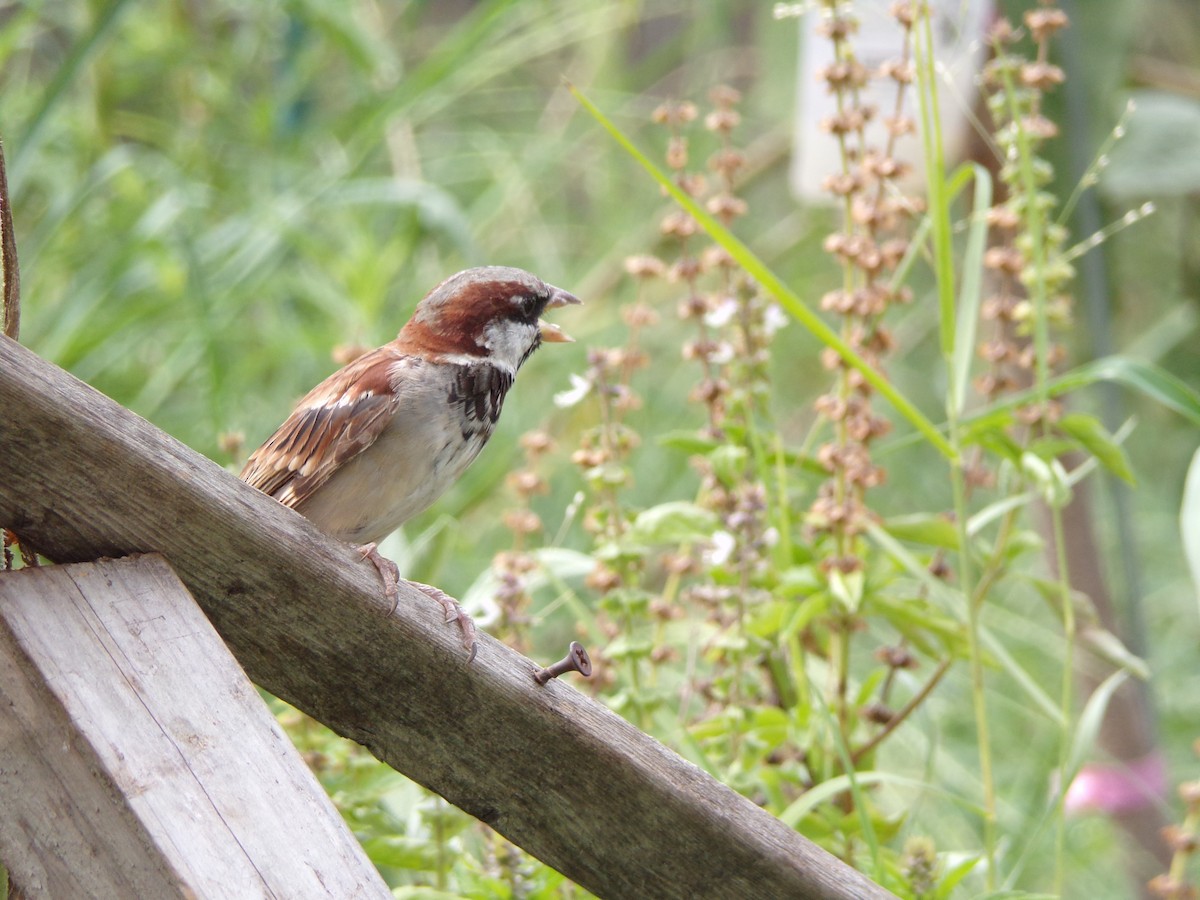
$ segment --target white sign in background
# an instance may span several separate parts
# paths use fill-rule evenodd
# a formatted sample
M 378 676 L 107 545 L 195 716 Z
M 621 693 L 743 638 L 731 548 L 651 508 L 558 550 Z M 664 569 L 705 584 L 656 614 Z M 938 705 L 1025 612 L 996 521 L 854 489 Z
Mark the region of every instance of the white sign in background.
M 937 63 L 939 111 L 947 162 L 961 159 L 967 145 L 978 88 L 979 72 L 988 55 L 984 37 L 993 15 L 992 0 L 932 0 L 934 48 Z M 832 202 L 833 197 L 820 186 L 827 176 L 841 169 L 836 137 L 820 129 L 821 121 L 837 114 L 836 100 L 819 73 L 834 61 L 832 41 L 815 33 L 824 13 L 811 8 L 800 19 L 801 36 L 797 109 L 791 177 L 793 192 L 804 201 Z M 874 73 L 886 61 L 901 57 L 902 29 L 888 12 L 892 0 L 858 0 L 852 5 L 860 27 L 850 40 L 858 59 Z M 861 92 L 861 102 L 875 106 L 877 113 L 867 128 L 868 146 L 885 148 L 888 135 L 881 121 L 894 113 L 897 85 L 891 78 L 873 78 Z M 919 133 L 900 138 L 895 156 L 911 166 L 912 177 L 902 185 L 905 190 L 918 189 L 925 181 Z M 919 122 L 915 83 L 905 90 L 904 113 Z

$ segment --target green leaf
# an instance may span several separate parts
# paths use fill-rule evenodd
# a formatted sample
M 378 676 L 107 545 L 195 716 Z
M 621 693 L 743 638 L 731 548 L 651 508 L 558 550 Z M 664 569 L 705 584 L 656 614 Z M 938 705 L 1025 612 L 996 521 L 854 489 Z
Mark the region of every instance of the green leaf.
M 657 443 L 661 446 L 682 451 L 689 454 L 695 454 L 706 455 L 722 444 L 714 439 L 705 437 L 692 430 L 674 430 L 657 437 Z
M 1135 480 L 1127 457 L 1123 449 L 1095 417 L 1079 413 L 1073 413 L 1064 416 L 1058 424 L 1059 428 L 1069 434 L 1094 456 L 1112 473 L 1132 485 Z
M 1180 530 L 1186 558 L 1191 572 L 1194 587 L 1200 599 L 1200 449 L 1193 457 L 1186 477 L 1180 514 Z
M 872 700 L 879 686 L 890 671 L 884 667 L 876 667 L 863 679 L 856 692 L 855 703 L 859 707 L 865 705 Z
M 755 607 L 746 628 L 748 634 L 765 639 L 772 639 L 782 631 L 795 606 L 794 602 L 782 601 L 773 601 Z
M 962 625 L 927 601 L 920 598 L 893 597 L 877 591 L 871 598 L 871 608 L 874 613 L 881 615 L 922 653 L 935 659 L 947 652 L 957 657 L 965 657 L 967 653 L 966 631 Z M 935 646 L 931 639 L 936 639 L 942 646 Z
M 963 429 L 963 445 L 975 444 L 1002 458 L 1019 465 L 1020 457 L 1024 449 L 1012 436 L 1008 429 L 1015 417 L 1007 410 L 1004 414 L 990 417 L 986 421 L 974 423 Z
M 1108 356 L 1083 365 L 1049 381 L 1046 386 L 1048 396 L 1059 396 L 1102 381 L 1114 382 L 1139 392 L 1183 416 L 1195 425 L 1200 426 L 1200 395 L 1187 384 L 1162 368 L 1147 362 L 1119 356 Z M 1006 411 L 1012 410 L 1039 400 L 1037 390 L 1029 390 L 1011 396 L 1004 402 L 988 408 L 964 421 L 973 423 Z
M 784 641 L 805 628 L 818 617 L 828 612 L 831 600 L 829 594 L 822 592 L 807 597 L 796 606 L 795 611 L 780 635 L 780 640 Z
M 1115 691 L 1124 683 L 1128 676 L 1125 671 L 1117 671 L 1104 680 L 1093 692 L 1086 703 L 1076 726 L 1068 757 L 1066 777 L 1061 783 L 1068 786 L 1082 767 L 1085 759 L 1095 743 L 1108 706 Z
M 1066 436 L 1060 435 L 1051 435 L 1047 437 L 1036 438 L 1029 443 L 1027 448 L 1029 452 L 1048 462 L 1052 461 L 1080 449 L 1080 443 Z
M 633 543 L 652 545 L 664 544 L 673 545 L 706 541 L 719 528 L 719 520 L 715 513 L 687 501 L 670 501 L 642 511 L 635 518 L 627 535 L 628 540 Z
M 904 516 L 894 517 L 885 521 L 882 526 L 887 532 L 897 539 L 946 549 L 957 550 L 959 546 L 957 526 L 942 515 L 932 514 L 915 514 Z
M 850 776 L 844 775 L 836 776 L 810 789 L 786 808 L 779 816 L 783 821 L 793 827 L 801 820 L 823 802 L 849 790 L 854 782 L 861 786 L 907 780 L 897 776 L 890 776 L 885 772 L 856 772 L 852 783 Z
M 852 613 L 857 612 L 862 600 L 865 582 L 864 574 L 861 569 L 848 573 L 843 573 L 835 568 L 830 571 L 828 578 L 830 594 L 848 611 Z
M 982 860 L 983 856 L 972 856 L 947 869 L 939 879 L 935 896 L 939 898 L 949 898 L 953 890 L 965 877 L 971 873 Z
M 732 486 L 741 483 L 744 479 L 746 464 L 749 454 L 747 448 L 735 445 L 725 444 L 715 449 L 709 456 L 715 475 L 723 484 Z
M 1149 679 L 1151 673 L 1147 662 L 1129 650 L 1126 646 L 1115 634 L 1101 627 L 1088 627 L 1080 630 L 1080 641 L 1097 656 L 1124 671 L 1144 681 Z
M 1024 493 L 1007 496 L 986 506 L 968 519 L 967 532 L 970 537 L 974 537 L 987 525 L 1009 512 L 1031 503 L 1035 498 L 1031 492 Z
M 777 593 L 782 596 L 793 597 L 800 595 L 808 596 L 822 590 L 824 582 L 813 565 L 795 565 L 784 570 L 778 575 Z
M 913 789 L 919 793 L 934 793 L 945 797 L 961 808 L 974 814 L 981 811 L 978 806 L 958 795 L 945 790 L 934 784 L 904 775 L 872 770 L 854 773 L 853 777 L 844 774 L 828 779 L 808 790 L 780 813 L 779 818 L 793 828 L 823 802 L 849 790 L 855 785 L 862 787 L 879 784 L 886 784 Z

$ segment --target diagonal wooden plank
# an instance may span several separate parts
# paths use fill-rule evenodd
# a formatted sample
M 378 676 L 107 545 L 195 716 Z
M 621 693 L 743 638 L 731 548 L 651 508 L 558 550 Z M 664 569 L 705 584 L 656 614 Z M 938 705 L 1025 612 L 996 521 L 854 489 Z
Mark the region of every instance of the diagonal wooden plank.
M 397 614 L 387 618 L 375 571 L 354 550 L 322 535 L 303 518 L 253 490 L 141 419 L 12 341 L 0 338 L 0 446 L 10 477 L 0 482 L 0 520 L 60 562 L 155 550 L 165 555 L 253 680 L 345 735 L 599 895 L 613 897 L 770 897 L 871 898 L 891 895 L 592 700 L 560 682 L 536 686 L 531 662 L 484 635 L 476 662 L 468 668 L 456 631 L 441 622 L 438 606 L 405 588 Z
M 160 555 L 38 568 L 0 575 L 0 820 L 0 855 L 26 895 L 58 897 L 151 897 L 262 898 L 282 896 L 391 897 L 389 890 L 213 628 Z

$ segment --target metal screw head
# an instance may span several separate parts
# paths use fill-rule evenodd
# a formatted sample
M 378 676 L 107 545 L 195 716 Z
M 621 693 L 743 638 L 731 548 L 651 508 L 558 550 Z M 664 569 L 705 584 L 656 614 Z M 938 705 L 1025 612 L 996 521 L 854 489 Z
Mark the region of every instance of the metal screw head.
M 534 680 L 541 685 L 546 684 L 549 680 L 569 671 L 575 671 L 586 677 L 590 676 L 592 669 L 591 661 L 584 647 L 577 641 L 573 641 L 565 658 L 547 667 L 540 669 L 533 674 Z

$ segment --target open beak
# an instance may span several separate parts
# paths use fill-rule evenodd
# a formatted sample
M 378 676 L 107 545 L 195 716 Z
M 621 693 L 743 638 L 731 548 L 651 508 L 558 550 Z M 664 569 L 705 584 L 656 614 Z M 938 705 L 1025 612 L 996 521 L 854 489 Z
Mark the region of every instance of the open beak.
M 550 343 L 559 343 L 571 342 L 575 340 L 567 334 L 557 325 L 539 319 L 538 323 L 542 341 Z M 568 292 L 550 285 L 552 291 L 550 299 L 546 305 L 546 309 L 563 307 L 569 305 L 579 305 L 583 302 Z

